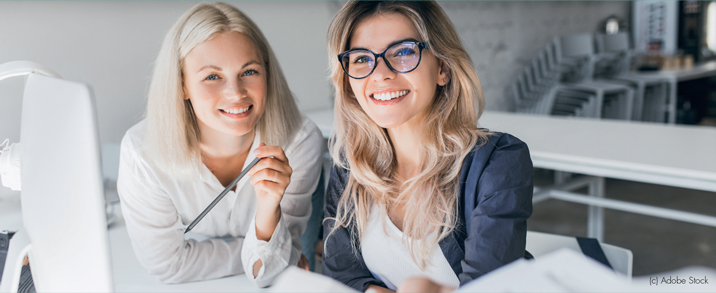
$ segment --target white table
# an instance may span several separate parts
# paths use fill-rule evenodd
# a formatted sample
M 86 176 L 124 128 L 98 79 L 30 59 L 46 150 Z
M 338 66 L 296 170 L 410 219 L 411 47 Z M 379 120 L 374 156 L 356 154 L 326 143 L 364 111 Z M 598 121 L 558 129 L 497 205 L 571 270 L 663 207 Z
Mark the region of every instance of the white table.
M 480 126 L 496 131 L 506 132 L 514 135 L 528 144 L 535 167 L 585 174 L 716 192 L 716 128 L 703 126 L 669 125 L 653 123 L 610 120 L 574 119 L 545 116 L 523 115 L 500 112 L 485 112 L 479 122 Z
M 604 177 L 716 192 L 716 128 L 701 126 L 669 125 L 653 123 L 588 119 L 574 119 L 501 112 L 485 112 L 479 121 L 479 125 L 494 131 L 506 132 L 514 135 L 528 144 L 534 167 L 590 175 L 545 188 L 537 189 L 535 193 L 535 202 L 548 198 L 552 198 L 585 204 L 589 205 L 588 236 L 603 240 L 603 207 L 716 227 L 716 217 L 638 204 L 604 198 Z M 305 113 L 319 126 L 326 138 L 333 133 L 333 116 L 332 109 Z M 568 192 L 586 185 L 590 188 L 589 196 Z

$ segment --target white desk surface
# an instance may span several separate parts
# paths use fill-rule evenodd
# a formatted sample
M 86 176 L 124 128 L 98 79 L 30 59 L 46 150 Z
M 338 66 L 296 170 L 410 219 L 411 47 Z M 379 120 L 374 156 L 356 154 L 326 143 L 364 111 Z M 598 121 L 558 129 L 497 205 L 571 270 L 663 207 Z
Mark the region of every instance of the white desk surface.
M 652 123 L 611 120 L 575 119 L 500 112 L 485 111 L 478 124 L 493 131 L 507 132 L 519 138 L 528 144 L 535 167 L 620 179 L 711 191 L 716 192 L 716 128 L 704 126 L 671 125 Z M 319 126 L 326 138 L 333 132 L 333 109 L 305 113 Z

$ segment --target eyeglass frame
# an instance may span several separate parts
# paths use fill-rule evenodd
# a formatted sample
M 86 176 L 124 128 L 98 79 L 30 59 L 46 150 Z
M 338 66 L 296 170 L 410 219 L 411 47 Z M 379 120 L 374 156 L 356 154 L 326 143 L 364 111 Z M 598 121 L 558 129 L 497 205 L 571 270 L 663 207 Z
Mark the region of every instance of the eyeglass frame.
M 419 65 L 422 59 L 422 50 L 430 47 L 428 43 L 412 40 L 406 40 L 402 41 L 396 42 L 390 45 L 381 53 L 377 54 L 371 50 L 362 48 L 357 48 L 348 50 L 337 55 L 340 64 L 345 74 L 350 77 L 354 79 L 364 79 L 371 75 L 377 67 L 377 59 L 382 58 L 386 64 L 388 68 L 397 73 L 408 73 L 414 71 Z M 419 50 L 419 58 L 417 64 L 412 69 L 405 71 L 399 71 L 394 68 L 386 58 L 385 54 L 388 50 L 394 46 L 403 43 L 414 43 L 418 46 Z M 342 61 L 342 59 L 345 55 L 355 51 L 367 51 L 374 55 L 375 59 L 375 65 L 367 75 L 363 77 L 357 78 L 349 74 Z

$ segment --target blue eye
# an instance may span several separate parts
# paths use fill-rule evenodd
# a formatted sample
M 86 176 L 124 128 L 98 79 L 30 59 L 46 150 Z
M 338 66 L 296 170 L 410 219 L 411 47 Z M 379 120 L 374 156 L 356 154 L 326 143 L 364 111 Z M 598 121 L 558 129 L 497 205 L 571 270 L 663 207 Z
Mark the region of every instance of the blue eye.
M 368 57 L 370 56 L 362 55 L 364 56 L 358 56 L 354 59 L 352 63 L 356 64 L 359 63 L 367 63 L 372 62 L 372 58 Z
M 408 48 L 404 48 L 397 51 L 394 56 L 401 56 L 414 55 L 416 51 Z
M 255 69 L 250 69 L 246 71 L 242 74 L 245 76 L 248 76 L 258 74 L 258 71 L 254 70 Z
M 208 76 L 204 79 L 207 80 L 215 80 L 219 79 L 219 76 L 216 74 L 212 74 Z

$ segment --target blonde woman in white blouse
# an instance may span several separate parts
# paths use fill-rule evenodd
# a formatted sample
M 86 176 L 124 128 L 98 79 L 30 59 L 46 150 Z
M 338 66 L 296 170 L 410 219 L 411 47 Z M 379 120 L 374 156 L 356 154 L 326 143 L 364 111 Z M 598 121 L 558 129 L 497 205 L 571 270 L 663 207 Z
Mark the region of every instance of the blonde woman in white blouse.
M 311 212 L 311 196 L 318 183 L 321 167 L 322 136 L 315 125 L 300 114 L 275 56 L 267 41 L 254 22 L 236 8 L 223 3 L 197 5 L 185 13 L 174 25 L 165 38 L 156 61 L 148 96 L 146 119 L 129 129 L 122 141 L 118 185 L 122 209 L 134 250 L 139 260 L 149 273 L 168 283 L 176 283 L 210 279 L 243 273 L 259 287 L 269 286 L 276 275 L 288 266 L 303 263 L 300 238 Z M 183 232 L 188 225 L 256 156 L 262 159 L 192 231 L 210 237 L 202 242 L 185 238 Z

